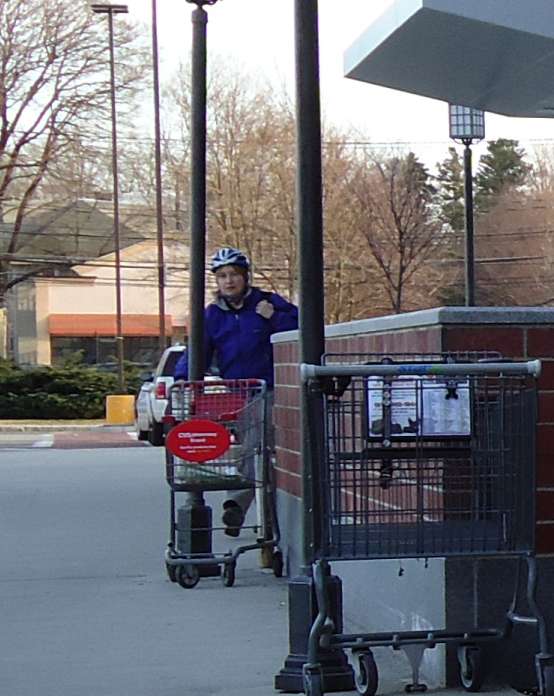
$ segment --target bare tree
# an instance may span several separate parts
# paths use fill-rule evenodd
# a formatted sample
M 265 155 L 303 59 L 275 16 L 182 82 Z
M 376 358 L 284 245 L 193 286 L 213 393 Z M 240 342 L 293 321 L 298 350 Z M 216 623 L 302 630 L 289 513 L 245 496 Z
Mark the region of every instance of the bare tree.
M 88 3 L 81 0 L 0 0 L 0 220 L 3 234 L 0 250 L 0 305 L 7 289 L 21 280 L 18 274 L 9 273 L 11 264 L 22 244 L 21 235 L 24 224 L 48 172 L 53 171 L 53 163 L 60 161 L 85 134 L 91 139 L 103 137 L 102 128 L 107 122 L 109 102 L 107 31 L 98 18 L 92 16 Z M 129 93 L 139 85 L 139 79 L 144 73 L 144 56 L 136 40 L 136 33 L 124 22 L 116 22 L 119 90 Z
M 347 144 L 347 136 L 328 126 L 325 130 L 323 153 L 323 176 L 325 285 L 326 295 L 325 310 L 326 320 L 332 323 L 348 321 L 366 316 L 375 308 L 375 294 L 368 295 L 368 288 L 378 287 L 378 278 L 373 260 L 363 249 L 364 242 L 359 230 L 355 196 L 355 182 L 359 164 L 355 150 Z
M 441 239 L 441 226 L 433 212 L 432 203 L 434 192 L 428 172 L 412 152 L 404 156 L 393 156 L 383 160 L 361 161 L 353 186 L 355 192 L 358 228 L 364 239 L 366 248 L 378 268 L 382 286 L 389 303 L 389 311 L 400 313 L 406 309 L 409 290 L 410 304 L 420 306 L 421 298 L 429 288 L 423 277 L 418 277 L 418 272 L 433 254 Z
M 208 250 L 223 245 L 237 246 L 245 250 L 253 260 L 255 277 L 259 281 L 290 296 L 295 293 L 296 247 L 294 228 L 294 119 L 292 107 L 284 96 L 275 94 L 268 85 L 238 71 L 230 69 L 220 61 L 213 60 L 208 85 L 207 159 L 208 232 Z M 189 165 L 186 155 L 190 136 L 190 70 L 184 65 L 171 91 L 172 100 L 179 108 L 179 118 L 172 129 L 180 140 L 180 156 L 174 152 L 165 165 L 182 176 L 172 186 L 181 199 L 183 189 Z
M 554 150 L 552 146 L 545 145 L 535 147 L 531 154 L 531 168 L 529 176 L 529 189 L 531 193 L 541 195 L 550 195 L 554 190 Z
M 375 162 L 349 145 L 347 135 L 329 126 L 324 133 L 324 242 L 327 321 L 338 322 L 425 305 L 434 287 L 430 279 L 436 272 L 424 266 L 440 240 L 440 226 L 434 219 L 433 192 L 428 173 L 413 155 Z M 293 298 L 296 291 L 297 245 L 295 214 L 295 126 L 294 111 L 287 96 L 216 61 L 209 79 L 207 141 L 208 249 L 229 244 L 243 249 L 253 258 L 255 279 Z M 188 200 L 188 153 L 190 137 L 190 70 L 185 66 L 174 81 L 169 95 L 174 108 L 167 118 L 172 141 L 165 154 L 165 188 L 180 203 L 184 189 Z M 424 286 L 414 280 L 426 278 Z
M 268 85 L 259 85 L 242 75 L 222 70 L 212 76 L 211 111 L 208 146 L 209 153 L 208 182 L 210 206 L 210 240 L 213 245 L 230 244 L 243 247 L 253 260 L 256 274 L 273 288 L 292 291 L 291 272 L 295 265 L 295 253 L 291 247 L 290 191 L 293 186 L 294 120 L 290 106 L 285 99 L 276 97 Z
M 541 193 L 506 191 L 498 197 L 492 209 L 480 218 L 476 236 L 476 294 L 479 304 L 503 306 L 518 305 L 541 305 L 552 304 L 554 300 L 554 255 L 552 251 L 552 243 L 554 236 L 554 216 L 553 212 L 554 192 L 545 188 Z
M 110 199 L 112 194 L 111 159 L 111 147 L 104 143 L 98 144 L 77 135 L 64 146 L 50 162 L 37 190 L 37 194 L 29 210 L 34 212 L 45 205 L 50 206 L 55 201 L 72 201 L 82 199 Z

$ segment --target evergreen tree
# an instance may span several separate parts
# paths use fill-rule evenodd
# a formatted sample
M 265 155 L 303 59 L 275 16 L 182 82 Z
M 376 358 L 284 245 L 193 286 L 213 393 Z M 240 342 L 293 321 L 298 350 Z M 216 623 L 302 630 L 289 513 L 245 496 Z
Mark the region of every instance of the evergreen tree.
M 475 197 L 476 208 L 480 213 L 491 209 L 499 195 L 508 187 L 519 188 L 525 184 L 533 167 L 525 162 L 526 151 L 520 147 L 517 140 L 499 139 L 494 141 L 489 141 L 487 147 L 487 153 L 480 158 L 476 176 Z
M 449 227 L 454 233 L 461 233 L 464 229 L 465 221 L 463 160 L 459 155 L 455 147 L 448 148 L 449 156 L 437 164 L 438 173 L 436 178 L 438 186 L 438 200 L 440 220 Z
M 429 204 L 432 202 L 437 191 L 433 183 L 432 178 L 428 170 L 412 151 L 403 157 L 392 157 L 387 164 L 386 167 L 390 173 L 394 175 L 395 171 L 402 177 L 406 185 L 412 190 L 417 192 L 421 201 Z
M 448 150 L 448 157 L 437 164 L 438 173 L 436 179 L 438 186 L 438 197 L 439 218 L 443 224 L 443 230 L 446 234 L 445 241 L 444 254 L 454 261 L 463 258 L 463 242 L 465 226 L 464 164 L 463 159 L 454 146 L 450 146 Z M 439 303 L 448 306 L 464 305 L 465 292 L 463 278 L 463 266 L 457 262 L 450 266 L 446 266 L 441 285 L 437 291 L 436 296 Z

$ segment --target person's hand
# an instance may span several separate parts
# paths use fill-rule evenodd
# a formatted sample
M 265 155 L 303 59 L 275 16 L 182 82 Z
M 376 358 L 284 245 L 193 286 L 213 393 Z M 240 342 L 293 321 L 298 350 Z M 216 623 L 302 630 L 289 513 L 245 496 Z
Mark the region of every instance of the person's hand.
M 273 305 L 269 301 L 265 300 L 261 300 L 256 306 L 256 311 L 259 315 L 268 320 L 271 318 L 275 310 Z

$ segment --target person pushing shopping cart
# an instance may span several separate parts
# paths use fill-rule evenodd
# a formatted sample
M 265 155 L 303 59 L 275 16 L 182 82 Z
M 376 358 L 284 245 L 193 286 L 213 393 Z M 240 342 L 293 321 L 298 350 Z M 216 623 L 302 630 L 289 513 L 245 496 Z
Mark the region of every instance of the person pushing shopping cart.
M 221 379 L 262 379 L 266 385 L 266 444 L 272 451 L 274 442 L 272 416 L 274 377 L 271 338 L 272 334 L 298 328 L 298 308 L 277 293 L 265 291 L 252 285 L 250 276 L 251 264 L 246 254 L 236 248 L 224 247 L 216 251 L 211 260 L 211 271 L 215 277 L 217 288 L 215 299 L 205 309 L 205 335 L 204 339 L 205 365 L 210 367 L 215 359 Z M 254 498 L 254 489 L 228 491 L 223 504 L 222 519 L 227 536 L 238 537 L 247 512 Z M 188 380 L 188 356 L 186 351 L 175 367 L 174 376 L 176 380 Z M 253 467 L 253 458 L 244 460 L 244 467 Z M 243 471 L 244 475 L 253 478 L 253 472 Z

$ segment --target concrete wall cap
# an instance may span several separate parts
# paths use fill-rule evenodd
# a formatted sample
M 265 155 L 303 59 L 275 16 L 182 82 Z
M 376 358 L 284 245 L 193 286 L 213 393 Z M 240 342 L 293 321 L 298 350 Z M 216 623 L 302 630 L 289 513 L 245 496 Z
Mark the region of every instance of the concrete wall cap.
M 440 307 L 430 309 L 359 320 L 331 325 L 325 327 L 325 337 L 330 338 L 375 333 L 382 333 L 397 330 L 449 325 L 479 325 L 483 324 L 492 325 L 521 325 L 554 324 L 554 308 L 546 307 Z M 300 333 L 296 330 L 274 334 L 271 339 L 273 343 L 297 341 Z

